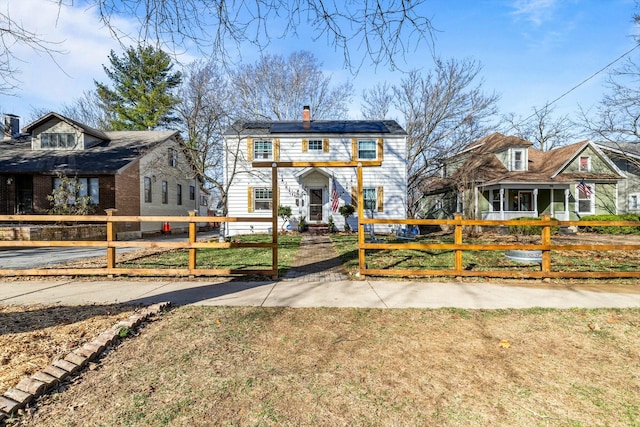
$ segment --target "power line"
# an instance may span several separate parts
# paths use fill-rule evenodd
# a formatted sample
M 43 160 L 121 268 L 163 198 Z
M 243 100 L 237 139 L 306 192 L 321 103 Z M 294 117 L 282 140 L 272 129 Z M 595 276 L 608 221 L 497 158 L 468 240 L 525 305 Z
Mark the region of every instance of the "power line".
M 546 108 L 552 105 L 586 83 L 622 59 L 627 56 L 640 47 L 640 42 L 632 48 L 627 51 L 609 63 L 608 64 L 580 82 L 550 102 L 546 104 Z M 521 120 L 517 125 L 520 125 L 533 117 L 538 114 L 542 110 L 535 110 L 534 108 L 534 113 L 527 117 Z M 513 129 L 516 127 L 512 126 L 509 130 Z

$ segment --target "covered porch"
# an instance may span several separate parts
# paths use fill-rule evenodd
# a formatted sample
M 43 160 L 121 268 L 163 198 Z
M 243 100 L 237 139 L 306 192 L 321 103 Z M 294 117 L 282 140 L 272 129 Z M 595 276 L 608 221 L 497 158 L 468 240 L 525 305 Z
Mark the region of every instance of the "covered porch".
M 548 213 L 551 217 L 561 220 L 570 220 L 570 206 L 574 201 L 568 184 L 564 185 L 540 185 L 532 187 L 528 187 L 513 185 L 499 185 L 475 188 L 475 217 L 485 220 L 507 220 L 524 217 L 538 217 L 544 213 Z

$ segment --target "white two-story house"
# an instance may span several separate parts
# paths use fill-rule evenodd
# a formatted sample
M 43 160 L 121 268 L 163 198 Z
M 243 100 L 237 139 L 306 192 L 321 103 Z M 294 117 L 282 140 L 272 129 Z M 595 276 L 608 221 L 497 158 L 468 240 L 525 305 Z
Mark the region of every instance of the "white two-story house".
M 350 162 L 380 160 L 380 166 L 363 167 L 363 192 L 367 217 L 398 219 L 406 218 L 407 187 L 406 154 L 406 133 L 394 120 L 311 120 L 309 109 L 305 107 L 301 121 L 277 121 L 237 122 L 225 132 L 225 154 L 224 177 L 229 186 L 227 197 L 227 217 L 269 217 L 273 210 L 272 169 L 252 167 L 256 161 L 277 163 L 294 162 Z M 307 166 L 303 167 L 278 167 L 279 206 L 291 206 L 294 222 L 304 219 L 309 224 L 326 224 L 332 221 L 339 230 L 344 229 L 344 219 L 339 213 L 339 208 L 347 203 L 357 207 L 357 167 L 321 167 Z M 226 233 L 230 235 L 270 231 L 271 224 L 263 222 L 250 223 L 232 222 L 227 224 Z M 348 221 L 351 228 L 356 229 L 357 211 Z M 288 227 L 280 219 L 279 228 Z

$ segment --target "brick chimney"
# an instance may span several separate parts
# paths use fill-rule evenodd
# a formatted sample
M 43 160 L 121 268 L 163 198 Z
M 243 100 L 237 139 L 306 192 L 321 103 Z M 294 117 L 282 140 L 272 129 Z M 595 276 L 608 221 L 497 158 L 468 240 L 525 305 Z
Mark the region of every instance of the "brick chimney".
M 305 129 L 309 129 L 310 127 L 311 116 L 310 112 L 310 108 L 308 105 L 303 107 L 302 119 L 303 121 L 303 126 Z

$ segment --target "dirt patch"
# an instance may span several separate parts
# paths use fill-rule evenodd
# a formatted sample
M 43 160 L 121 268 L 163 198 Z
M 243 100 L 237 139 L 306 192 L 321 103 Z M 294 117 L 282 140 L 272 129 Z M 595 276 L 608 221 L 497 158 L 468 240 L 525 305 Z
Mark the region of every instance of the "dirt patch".
M 24 426 L 141 425 L 191 426 L 196 425 L 435 425 L 444 426 L 507 425 L 511 426 L 636 425 L 640 415 L 640 310 L 509 310 L 487 311 L 447 310 L 305 309 L 197 307 L 180 307 L 149 326 L 137 339 L 126 341 L 105 359 L 100 370 L 86 372 L 78 383 L 65 392 L 41 399 L 35 412 L 21 421 Z
M 17 306 L 0 305 L 0 394 L 14 386 L 25 376 L 30 376 L 46 367 L 55 360 L 61 358 L 85 342 L 89 341 L 111 326 L 133 314 L 135 308 L 131 306 L 119 305 L 65 306 L 45 305 Z

